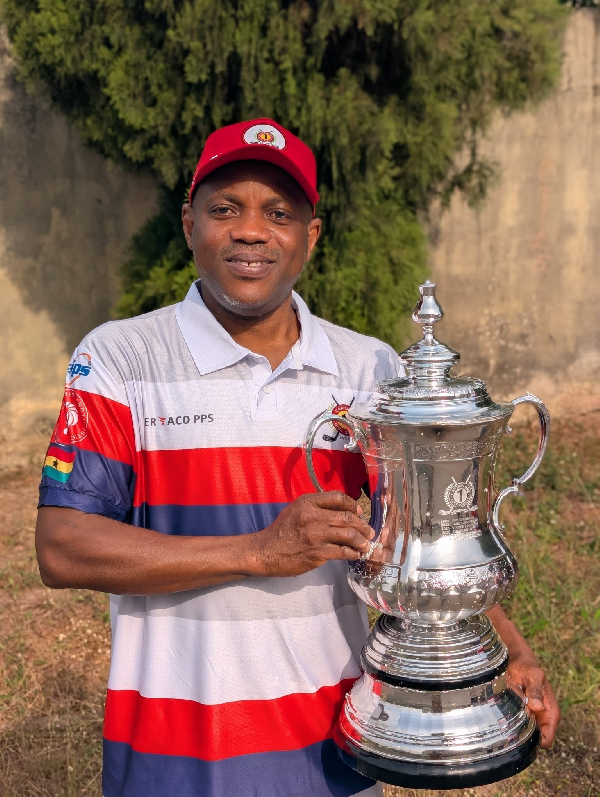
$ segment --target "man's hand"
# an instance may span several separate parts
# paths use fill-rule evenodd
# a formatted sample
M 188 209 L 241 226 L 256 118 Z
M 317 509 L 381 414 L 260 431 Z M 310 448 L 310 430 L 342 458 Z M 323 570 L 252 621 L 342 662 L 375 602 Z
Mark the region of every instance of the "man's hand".
M 524 650 L 513 652 L 509 651 L 509 666 L 507 672 L 507 677 L 520 685 L 528 699 L 528 705 L 535 717 L 542 737 L 541 747 L 546 749 L 552 746 L 560 717 L 560 710 L 550 685 L 546 679 L 544 673 L 526 644 L 525 645 L 529 652 Z
M 333 559 L 354 560 L 368 550 L 369 541 L 374 535 L 374 531 L 362 517 L 358 503 L 340 491 L 302 495 L 282 511 L 275 521 L 262 531 L 253 534 L 255 549 L 255 566 L 252 574 L 262 576 L 293 576 L 307 572 Z
M 508 678 L 520 686 L 528 699 L 528 705 L 535 717 L 542 737 L 541 747 L 547 749 L 553 744 L 560 717 L 560 710 L 552 689 L 528 644 L 513 624 L 506 616 L 500 606 L 496 606 L 487 613 L 508 649 L 509 657 Z

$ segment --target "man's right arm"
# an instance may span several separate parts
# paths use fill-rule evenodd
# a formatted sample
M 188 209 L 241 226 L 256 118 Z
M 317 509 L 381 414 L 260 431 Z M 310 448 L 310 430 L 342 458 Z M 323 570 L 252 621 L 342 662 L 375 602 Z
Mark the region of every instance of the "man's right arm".
M 250 577 L 298 575 L 313 569 L 332 559 L 355 560 L 367 549 L 374 530 L 362 519 L 357 502 L 341 492 L 302 495 L 284 509 L 275 521 L 262 531 L 236 536 L 172 536 L 126 524 L 109 518 L 64 507 L 43 506 L 39 509 L 36 531 L 36 548 L 43 583 L 52 588 L 85 588 L 117 594 L 164 594 L 206 587 Z

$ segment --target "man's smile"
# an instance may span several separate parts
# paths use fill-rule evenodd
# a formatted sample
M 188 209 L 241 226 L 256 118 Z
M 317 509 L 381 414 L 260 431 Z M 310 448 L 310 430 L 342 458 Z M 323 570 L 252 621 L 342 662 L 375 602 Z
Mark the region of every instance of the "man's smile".
M 266 275 L 272 270 L 275 260 L 264 255 L 240 252 L 224 259 L 228 267 L 234 276 L 245 278 L 260 278 Z

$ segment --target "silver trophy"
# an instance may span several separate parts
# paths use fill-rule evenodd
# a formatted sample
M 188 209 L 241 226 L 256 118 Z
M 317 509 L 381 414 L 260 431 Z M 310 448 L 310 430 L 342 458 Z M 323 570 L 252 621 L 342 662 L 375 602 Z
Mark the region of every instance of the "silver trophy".
M 357 771 L 384 782 L 414 788 L 462 788 L 494 782 L 522 771 L 536 758 L 540 735 L 521 688 L 507 678 L 508 653 L 485 612 L 513 593 L 518 566 L 505 538 L 498 514 L 502 500 L 534 475 L 546 449 L 550 420 L 545 404 L 531 394 L 500 404 L 492 401 L 482 380 L 449 374 L 460 355 L 434 339 L 433 326 L 443 316 L 434 296 L 434 285 L 428 282 L 420 287 L 421 297 L 412 318 L 423 326 L 423 338 L 400 355 L 408 376 L 382 381 L 367 404 L 352 407 L 345 417 L 325 412 L 315 418 L 308 429 L 305 449 L 308 469 L 315 487 L 321 491 L 312 462 L 312 450 L 319 427 L 327 423 L 345 424 L 351 437 L 346 449 L 360 450 L 366 465 L 371 497 L 371 524 L 376 534 L 366 555 L 349 565 L 348 579 L 353 590 L 369 606 L 381 613 L 361 653 L 362 675 L 347 696 L 333 735 L 341 758 Z M 541 434 L 538 451 L 529 469 L 493 499 L 494 469 L 499 446 L 516 405 L 532 403 L 540 416 Z

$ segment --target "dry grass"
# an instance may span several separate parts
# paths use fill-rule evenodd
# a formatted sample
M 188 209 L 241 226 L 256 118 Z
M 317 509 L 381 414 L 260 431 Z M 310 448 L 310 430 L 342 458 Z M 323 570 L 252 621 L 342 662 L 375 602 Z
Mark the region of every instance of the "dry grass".
M 18 451 L 10 450 L 0 463 L 0 523 L 0 771 L 0 796 L 5 797 L 75 797 L 100 794 L 101 739 L 103 702 L 108 666 L 110 643 L 106 596 L 84 591 L 49 591 L 40 582 L 33 544 L 37 487 L 40 468 Z M 40 435 L 38 451 L 44 453 L 46 440 Z
M 106 596 L 84 591 L 50 592 L 39 581 L 33 546 L 33 533 L 40 458 L 48 437 L 40 433 L 23 442 L 3 441 L 0 481 L 0 797 L 99 797 L 100 785 L 102 710 L 109 658 L 110 637 Z M 479 797 L 539 795 L 594 796 L 600 794 L 597 724 L 600 689 L 598 628 L 600 624 L 600 580 L 598 563 L 600 520 L 600 419 L 590 415 L 583 424 L 555 424 L 551 448 L 541 471 L 521 497 L 503 511 L 509 535 L 521 567 L 521 581 L 508 611 L 530 640 L 547 671 L 563 708 L 563 719 L 555 746 L 526 772 L 507 782 L 461 792 Z M 507 484 L 510 475 L 521 472 L 531 454 L 535 431 L 524 428 L 505 444 L 499 484 Z M 389 787 L 386 797 L 407 797 L 413 792 Z

